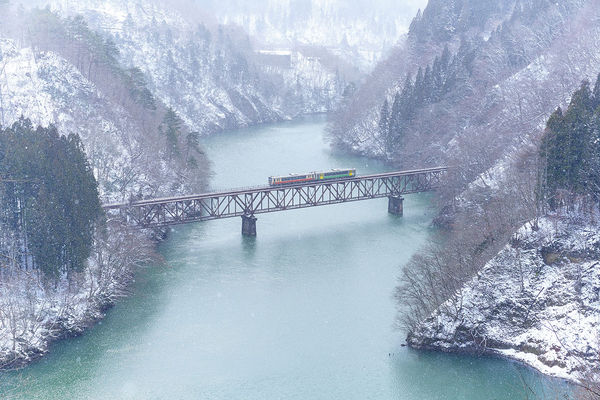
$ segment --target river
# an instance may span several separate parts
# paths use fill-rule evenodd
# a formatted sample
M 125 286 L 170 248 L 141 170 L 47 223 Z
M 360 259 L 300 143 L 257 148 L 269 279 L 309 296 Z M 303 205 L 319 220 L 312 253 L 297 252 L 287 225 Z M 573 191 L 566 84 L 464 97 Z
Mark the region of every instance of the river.
M 521 379 L 540 389 L 548 380 L 513 362 L 491 358 L 480 358 L 415 351 L 401 346 L 404 334 L 394 327 L 396 310 L 392 294 L 401 267 L 415 251 L 437 236 L 430 224 L 435 212 L 429 206 L 429 195 L 413 195 L 406 198 L 404 218 L 388 215 L 386 199 L 260 215 L 257 222 L 258 238 L 242 238 L 240 218 L 177 227 L 159 248 L 166 265 L 150 266 L 138 274 L 132 295 L 110 310 L 106 318 L 82 337 L 61 341 L 52 347 L 51 355 L 21 371 L 1 375 L 0 389 L 15 399 L 63 400 L 68 399 L 218 399 L 229 400 L 324 399 L 501 399 L 526 398 Z M 324 140 L 325 116 L 313 116 L 296 121 L 234 131 L 204 139 L 203 144 L 214 165 L 214 187 L 223 188 L 264 184 L 269 175 L 339 167 L 356 167 L 359 173 L 381 172 L 387 168 L 373 160 L 331 154 Z

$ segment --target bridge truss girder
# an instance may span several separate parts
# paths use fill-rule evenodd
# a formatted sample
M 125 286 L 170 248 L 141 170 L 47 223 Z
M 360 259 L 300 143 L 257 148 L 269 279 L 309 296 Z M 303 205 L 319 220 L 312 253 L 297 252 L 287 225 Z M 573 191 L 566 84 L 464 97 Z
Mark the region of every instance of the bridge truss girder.
M 364 176 L 349 179 L 279 187 L 265 187 L 244 190 L 174 198 L 127 203 L 105 207 L 110 214 L 117 212 L 130 224 L 143 228 L 153 228 L 208 220 L 255 215 L 265 213 L 388 197 L 431 191 L 439 187 L 446 168 L 433 169 Z

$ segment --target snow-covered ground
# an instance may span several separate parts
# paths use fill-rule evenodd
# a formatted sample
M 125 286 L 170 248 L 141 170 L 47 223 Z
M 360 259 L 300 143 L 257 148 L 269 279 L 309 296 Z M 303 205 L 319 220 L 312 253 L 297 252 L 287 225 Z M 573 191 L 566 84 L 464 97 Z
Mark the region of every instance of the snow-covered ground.
M 104 316 L 105 311 L 121 297 L 127 294 L 127 290 L 133 279 L 133 272 L 154 258 L 152 247 L 141 231 L 130 231 L 116 224 L 110 224 L 106 233 L 99 233 L 96 238 L 92 255 L 81 273 L 74 273 L 68 281 L 65 276 L 56 282 L 44 280 L 40 271 L 13 268 L 0 264 L 0 369 L 21 367 L 47 353 L 52 342 L 61 338 L 79 335 L 91 325 Z
M 409 344 L 419 348 L 429 348 L 447 351 L 478 351 L 498 354 L 522 361 L 549 375 L 575 380 L 584 378 L 585 373 L 600 370 L 600 226 L 597 213 L 591 219 L 580 214 L 575 217 L 547 216 L 535 223 L 528 223 L 515 234 L 512 241 L 493 259 L 458 293 L 444 304 L 414 332 L 408 338 Z

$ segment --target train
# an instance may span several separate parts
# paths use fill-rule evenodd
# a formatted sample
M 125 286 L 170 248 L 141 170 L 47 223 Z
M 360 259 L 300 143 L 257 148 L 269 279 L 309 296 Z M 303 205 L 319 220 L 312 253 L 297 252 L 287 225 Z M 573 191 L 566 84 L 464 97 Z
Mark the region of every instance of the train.
M 314 172 L 303 174 L 292 174 L 285 176 L 271 176 L 268 180 L 270 186 L 277 186 L 313 182 L 317 182 L 335 179 L 348 179 L 356 176 L 356 169 L 333 169 L 328 171 Z

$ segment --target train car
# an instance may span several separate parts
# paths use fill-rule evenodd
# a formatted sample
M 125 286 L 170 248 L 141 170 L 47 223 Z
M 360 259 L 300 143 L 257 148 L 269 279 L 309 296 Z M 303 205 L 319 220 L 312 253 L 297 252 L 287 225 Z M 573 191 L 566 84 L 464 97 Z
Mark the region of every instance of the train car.
M 337 179 L 350 178 L 356 176 L 356 169 L 333 169 L 329 171 L 320 172 L 316 173 L 316 177 L 318 181 L 333 179 Z
M 314 172 L 307 174 L 292 174 L 285 176 L 277 176 L 269 177 L 269 185 L 274 186 L 294 184 L 301 183 L 311 182 L 316 180 L 316 176 Z
M 333 170 L 318 172 L 313 172 L 306 174 L 292 174 L 285 176 L 275 176 L 269 177 L 269 185 L 272 186 L 286 185 L 311 182 L 314 181 L 320 181 L 336 179 L 350 178 L 356 176 L 356 169 L 331 169 Z

